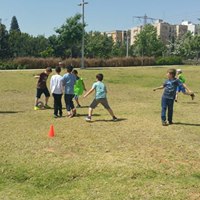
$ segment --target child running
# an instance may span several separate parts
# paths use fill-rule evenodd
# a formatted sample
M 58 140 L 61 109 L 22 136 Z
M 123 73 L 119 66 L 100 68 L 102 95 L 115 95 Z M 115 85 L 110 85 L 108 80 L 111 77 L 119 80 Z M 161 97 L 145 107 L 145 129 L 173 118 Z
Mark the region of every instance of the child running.
M 178 86 L 180 86 L 184 88 L 186 88 L 185 86 L 179 79 L 175 78 L 176 74 L 176 69 L 169 69 L 167 73 L 167 76 L 168 80 L 166 80 L 162 86 L 152 89 L 155 91 L 159 89 L 164 89 L 164 91 L 162 97 L 161 105 L 162 109 L 161 114 L 162 125 L 165 126 L 174 124 L 173 123 L 173 109 L 176 92 Z M 168 109 L 168 123 L 166 120 L 166 113 Z
M 74 117 L 76 114 L 76 110 L 74 106 L 73 100 L 74 96 L 74 86 L 76 82 L 76 78 L 74 74 L 72 74 L 73 67 L 72 66 L 68 66 L 66 67 L 67 71 L 67 72 L 63 77 L 62 82 L 63 80 L 63 85 L 65 88 L 65 97 L 64 95 L 65 101 L 68 117 L 70 118 Z
M 48 90 L 46 82 L 47 82 L 48 77 L 52 71 L 53 70 L 49 67 L 47 67 L 44 72 L 43 72 L 40 74 L 35 76 L 35 78 L 38 78 L 37 86 L 37 90 L 36 94 L 34 110 L 40 110 L 40 107 L 38 106 L 39 100 L 42 94 L 44 93 L 45 97 L 45 106 L 43 106 L 47 109 L 51 108 L 50 107 L 49 105 L 48 107 L 48 100 L 50 96 L 49 90 Z
M 86 97 L 90 94 L 95 90 L 95 98 L 91 104 L 89 108 L 88 115 L 85 120 L 87 121 L 91 121 L 92 114 L 93 112 L 93 108 L 94 110 L 99 103 L 100 103 L 105 107 L 103 108 L 107 109 L 111 116 L 113 121 L 117 121 L 117 119 L 109 105 L 107 99 L 106 94 L 107 96 L 107 90 L 105 84 L 101 81 L 103 81 L 103 74 L 97 74 L 96 77 L 97 81 L 93 84 L 91 89 L 83 96 Z
M 77 108 L 80 108 L 81 106 L 79 102 L 79 96 L 83 94 L 83 91 L 86 91 L 86 88 L 82 78 L 78 76 L 78 72 L 77 70 L 73 70 L 73 74 L 74 74 L 76 78 L 76 82 L 74 86 L 74 92 L 75 96 L 74 98 L 77 104 Z
M 56 73 L 56 75 L 54 75 L 51 77 L 50 84 L 50 89 L 54 99 L 54 118 L 62 117 L 62 100 L 61 102 L 63 91 L 62 76 L 60 75 L 61 71 L 61 67 L 59 66 L 58 65 L 55 69 Z M 58 113 L 59 111 L 59 115 L 58 117 Z
M 182 71 L 181 69 L 177 69 L 177 77 L 185 86 L 185 88 L 181 86 L 178 86 L 177 88 L 175 102 L 178 102 L 178 93 L 182 92 L 182 93 L 186 95 L 190 95 L 193 101 L 195 96 L 194 93 L 190 91 L 188 87 L 187 87 L 185 83 L 186 81 L 185 77 L 183 76 Z

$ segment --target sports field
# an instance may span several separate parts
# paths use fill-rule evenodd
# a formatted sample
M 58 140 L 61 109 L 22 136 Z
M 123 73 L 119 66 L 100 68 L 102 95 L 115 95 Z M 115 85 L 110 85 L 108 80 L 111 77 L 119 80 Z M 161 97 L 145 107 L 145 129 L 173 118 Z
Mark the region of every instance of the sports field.
M 198 95 L 200 88 L 200 66 L 182 67 L 188 87 L 195 92 L 196 97 L 193 102 L 190 97 L 179 94 L 179 102 L 175 104 L 174 117 L 174 125 L 162 127 L 160 117 L 160 103 L 162 91 L 153 92 L 153 88 L 161 85 L 166 77 L 166 70 L 171 67 L 123 68 L 118 68 L 79 70 L 79 74 L 84 80 L 88 90 L 95 80 L 95 75 L 100 72 L 106 76 L 104 81 L 107 86 L 109 102 L 119 121 L 113 123 L 108 113 L 99 105 L 95 111 L 91 122 L 85 122 L 84 118 L 87 116 L 88 106 L 93 98 L 93 94 L 85 99 L 80 98 L 80 102 L 85 107 L 77 109 L 78 116 L 71 119 L 66 117 L 53 119 L 53 109 L 33 111 L 36 88 L 36 81 L 33 76 L 41 71 L 0 71 L 0 178 L 0 200 L 7 200 L 141 200 L 200 200 L 200 100 Z M 55 138 L 49 138 L 48 134 L 51 123 L 55 127 Z M 50 98 L 49 106 L 53 106 L 53 99 Z

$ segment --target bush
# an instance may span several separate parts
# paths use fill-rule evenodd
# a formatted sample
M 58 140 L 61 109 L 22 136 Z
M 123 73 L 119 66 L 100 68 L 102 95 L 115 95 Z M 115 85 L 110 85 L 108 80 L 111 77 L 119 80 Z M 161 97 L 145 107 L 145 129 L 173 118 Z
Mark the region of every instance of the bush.
M 180 57 L 172 56 L 174 57 L 162 57 L 157 59 L 156 61 L 156 65 L 179 65 L 183 64 L 182 58 Z
M 151 57 L 142 57 L 144 58 L 138 57 L 130 57 L 128 58 L 120 58 L 100 59 L 85 59 L 85 66 L 89 68 L 92 67 L 113 67 L 134 66 L 143 66 L 141 65 L 147 66 L 154 65 L 155 63 L 155 59 Z M 58 58 L 44 58 L 24 57 L 20 57 L 6 62 L 0 62 L 0 69 L 40 69 L 48 67 L 52 67 L 53 68 L 58 65 L 58 63 L 62 60 Z M 68 59 L 61 61 L 65 64 L 63 66 L 72 65 L 77 68 L 80 68 L 81 64 L 81 59 L 79 58 L 70 58 L 72 59 Z

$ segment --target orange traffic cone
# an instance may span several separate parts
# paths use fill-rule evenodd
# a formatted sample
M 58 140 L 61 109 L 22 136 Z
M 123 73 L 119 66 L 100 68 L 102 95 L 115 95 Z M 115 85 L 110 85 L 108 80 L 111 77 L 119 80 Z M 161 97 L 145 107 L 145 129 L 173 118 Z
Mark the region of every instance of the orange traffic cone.
M 50 128 L 48 136 L 50 137 L 54 137 L 55 132 L 54 134 L 54 128 L 52 124 L 50 127 Z

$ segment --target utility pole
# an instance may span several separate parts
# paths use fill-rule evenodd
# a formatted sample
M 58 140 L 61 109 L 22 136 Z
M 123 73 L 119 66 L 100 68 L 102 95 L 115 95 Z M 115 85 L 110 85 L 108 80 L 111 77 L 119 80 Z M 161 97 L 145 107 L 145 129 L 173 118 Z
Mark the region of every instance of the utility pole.
M 130 41 L 129 31 L 127 29 L 126 38 L 126 56 L 128 59 L 129 55 L 129 39 Z
M 85 34 L 85 28 L 84 27 L 85 25 L 84 16 L 85 18 L 84 13 L 84 8 L 87 3 L 88 5 L 88 2 L 86 2 L 83 0 L 82 1 L 80 4 L 77 4 L 82 7 L 82 23 L 83 27 L 82 36 L 82 40 L 81 55 L 81 69 L 84 69 L 85 68 L 84 63 L 84 44 L 85 42 L 84 40 L 85 36 L 84 38 Z

